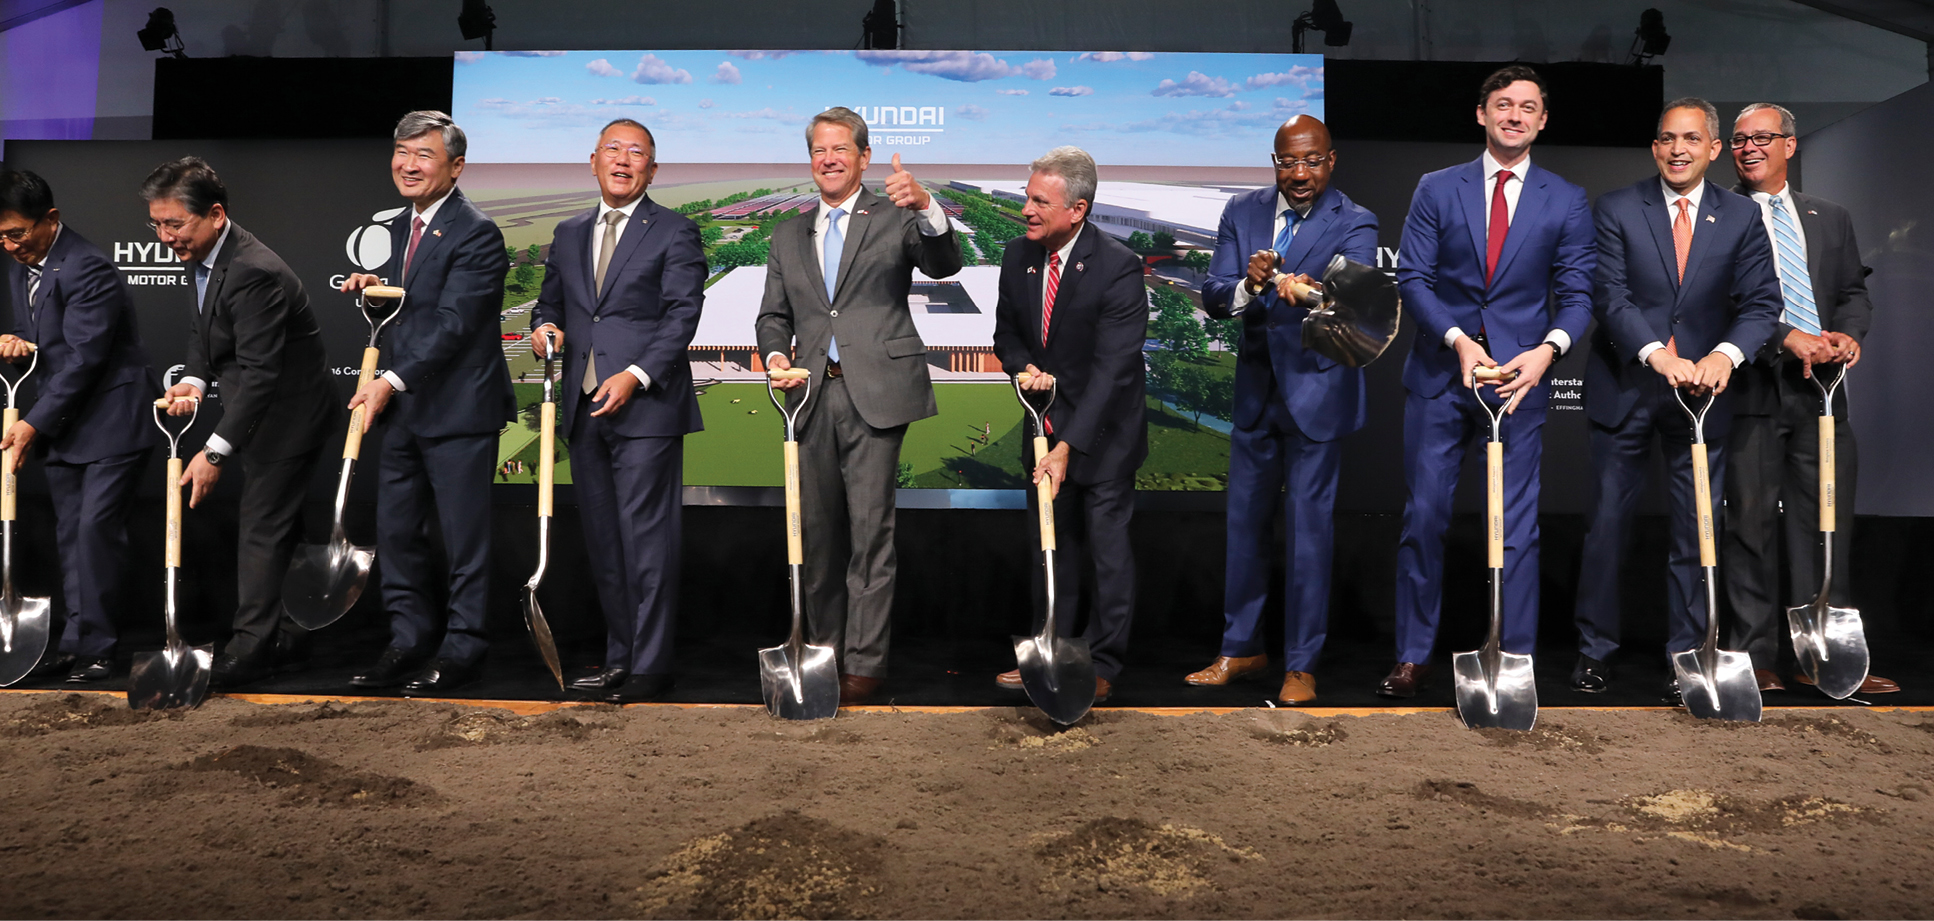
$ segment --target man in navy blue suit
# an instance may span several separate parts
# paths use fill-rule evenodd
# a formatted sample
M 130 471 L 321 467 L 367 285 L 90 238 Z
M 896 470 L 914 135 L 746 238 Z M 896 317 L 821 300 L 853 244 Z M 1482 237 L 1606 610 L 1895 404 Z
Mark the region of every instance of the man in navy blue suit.
M 1551 365 L 1583 337 L 1590 319 L 1590 286 L 1594 264 L 1588 199 L 1583 189 L 1530 162 L 1530 148 L 1549 117 L 1544 82 L 1532 68 L 1513 64 L 1492 74 L 1480 88 L 1476 117 L 1486 133 L 1486 150 L 1477 160 L 1428 174 L 1418 184 L 1401 238 L 1398 277 L 1403 302 L 1418 326 L 1402 377 L 1406 389 L 1404 458 L 1408 495 L 1398 556 L 1395 621 L 1397 664 L 1378 688 L 1380 696 L 1412 698 L 1427 676 L 1442 609 L 1443 545 L 1462 458 L 1472 443 L 1489 438 L 1489 420 L 1475 403 L 1470 384 L 1475 367 L 1500 368 L 1516 377 L 1496 387 L 1495 398 L 1506 400 L 1504 486 L 1503 649 L 1520 655 L 1534 652 L 1539 608 L 1539 528 L 1540 465 L 1548 389 L 1539 386 Z
M 514 397 L 501 347 L 499 320 L 508 265 L 503 238 L 496 225 L 454 186 L 464 167 L 464 132 L 443 112 L 418 111 L 404 116 L 393 133 L 392 175 L 398 191 L 411 205 L 391 223 L 393 283 L 407 291 L 400 314 L 386 332 L 384 373 L 357 391 L 348 406 L 367 405 L 372 418 L 396 401 L 380 450 L 377 547 L 384 604 L 391 614 L 392 640 L 376 664 L 350 681 L 358 687 L 402 686 L 405 694 L 441 694 L 476 681 L 487 645 L 485 632 L 490 546 L 490 485 L 501 427 L 516 414 Z M 428 534 L 432 516 L 438 520 L 448 561 L 447 571 L 435 571 Z M 348 293 L 382 281 L 375 275 L 353 274 L 341 286 Z M 447 618 L 438 610 L 439 580 L 447 580 Z M 436 636 L 439 621 L 446 621 L 440 644 Z
M 24 416 L 0 437 L 0 446 L 12 450 L 16 471 L 32 446 L 41 445 L 54 509 L 67 615 L 57 650 L 34 668 L 33 676 L 45 679 L 64 672 L 69 682 L 92 682 L 111 677 L 117 637 L 110 613 L 125 605 L 124 585 L 129 566 L 128 513 L 137 480 L 157 439 L 149 408 L 162 389 L 139 338 L 134 309 L 123 280 L 105 253 L 63 222 L 47 182 L 32 172 L 0 170 L 0 243 L 8 253 L 7 280 L 13 308 L 8 333 L 0 336 L 0 359 L 22 362 L 37 348 L 36 396 Z
M 1284 682 L 1278 699 L 1299 705 L 1316 699 L 1313 665 L 1326 637 L 1333 542 L 1333 509 L 1339 470 L 1341 438 L 1362 427 L 1367 418 L 1363 373 L 1303 347 L 1300 332 L 1305 310 L 1280 294 L 1270 280 L 1279 271 L 1307 283 L 1340 254 L 1363 264 L 1374 263 L 1378 224 L 1375 216 L 1329 185 L 1336 160 L 1327 126 L 1313 117 L 1300 114 L 1277 129 L 1272 156 L 1277 185 L 1234 196 L 1224 209 L 1203 297 L 1204 311 L 1215 318 L 1241 318 L 1228 489 L 1225 629 L 1218 659 L 1184 679 L 1192 685 L 1224 685 L 1241 676 L 1269 670 L 1261 627 L 1279 493 L 1289 538 L 1286 553 Z
M 564 357 L 561 434 L 570 439 L 573 477 L 594 579 L 607 626 L 607 649 L 602 669 L 571 684 L 619 703 L 650 700 L 669 691 L 679 585 L 683 435 L 703 429 L 686 354 L 700 317 L 706 266 L 696 223 L 653 202 L 645 192 L 656 172 L 655 140 L 644 124 L 621 118 L 606 125 L 589 159 L 603 198 L 595 209 L 560 222 L 548 254 L 541 293 L 533 316 L 533 349 L 543 358 L 553 334 Z
M 1588 519 L 1576 612 L 1581 654 L 1572 676 L 1573 688 L 1591 693 L 1607 690 L 1611 673 L 1606 661 L 1619 646 L 1621 568 L 1655 433 L 1665 453 L 1670 510 L 1668 653 L 1691 649 L 1700 643 L 1708 614 L 1699 581 L 1691 450 L 1692 425 L 1675 399 L 1674 388 L 1717 393 L 1704 425 L 1713 496 L 1724 495 L 1725 445 L 1733 410 L 1725 391 L 1734 370 L 1774 335 L 1783 305 L 1771 247 L 1757 203 L 1707 182 L 1706 169 L 1724 150 L 1717 111 L 1703 99 L 1683 98 L 1666 105 L 1651 150 L 1660 175 L 1602 195 L 1594 210 L 1598 259 L 1593 308 L 1598 322 L 1587 361 L 1585 395 L 1598 497 Z

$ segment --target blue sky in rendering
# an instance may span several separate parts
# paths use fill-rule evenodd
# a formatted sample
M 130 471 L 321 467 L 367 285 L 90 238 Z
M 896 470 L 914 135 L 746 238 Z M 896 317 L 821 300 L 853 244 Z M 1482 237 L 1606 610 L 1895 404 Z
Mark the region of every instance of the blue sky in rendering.
M 899 151 L 908 163 L 1025 163 L 1054 146 L 1074 143 L 1108 165 L 1263 166 L 1274 127 L 1295 114 L 1324 115 L 1322 55 L 1110 52 L 788 51 L 457 52 L 452 113 L 469 135 L 469 161 L 509 163 L 585 162 L 595 141 L 593 132 L 613 118 L 632 117 L 653 129 L 663 162 L 803 163 L 805 125 L 813 114 L 835 104 L 860 110 L 869 123 L 876 161 Z

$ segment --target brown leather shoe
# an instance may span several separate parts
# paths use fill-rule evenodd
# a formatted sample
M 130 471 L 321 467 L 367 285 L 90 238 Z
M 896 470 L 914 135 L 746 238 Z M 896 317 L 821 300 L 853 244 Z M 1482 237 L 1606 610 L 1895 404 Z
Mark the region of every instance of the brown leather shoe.
M 1875 675 L 1869 674 L 1863 681 L 1856 692 L 1860 694 L 1877 694 L 1898 693 L 1901 689 L 1897 682 Z M 1811 687 L 1817 684 L 1803 672 L 1794 675 L 1794 679 L 1797 683 Z
M 998 674 L 995 680 L 998 686 L 1005 689 L 1024 689 L 1024 684 L 1020 670 L 1016 669 Z
M 1787 690 L 1785 686 L 1780 680 L 1776 672 L 1769 669 L 1754 669 L 1754 675 L 1760 692 Z
M 1240 657 L 1219 656 L 1210 666 L 1186 676 L 1185 680 L 1188 684 L 1198 686 L 1224 686 L 1241 677 L 1265 672 L 1268 667 L 1268 655 Z
M 1108 679 L 1097 676 L 1096 681 L 1096 691 L 1094 699 L 1094 703 L 1098 704 L 1106 701 L 1110 696 L 1112 692 L 1112 684 Z
M 840 674 L 840 692 L 839 705 L 848 706 L 863 704 L 873 696 L 882 683 L 882 679 L 873 677 L 850 674 Z
M 1380 696 L 1403 699 L 1414 697 L 1423 684 L 1424 680 L 1430 672 L 1430 666 L 1426 664 L 1403 662 L 1396 665 L 1375 692 Z
M 1315 680 L 1311 673 L 1298 671 L 1287 671 L 1278 699 L 1282 702 L 1292 705 L 1298 705 L 1311 702 L 1316 699 Z

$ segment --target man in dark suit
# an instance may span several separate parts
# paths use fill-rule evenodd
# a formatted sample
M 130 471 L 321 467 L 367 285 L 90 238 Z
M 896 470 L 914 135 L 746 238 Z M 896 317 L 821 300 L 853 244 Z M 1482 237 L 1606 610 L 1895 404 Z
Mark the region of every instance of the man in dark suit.
M 607 648 L 602 669 L 571 684 L 619 703 L 654 699 L 670 689 L 680 573 L 683 436 L 703 429 L 686 354 L 700 317 L 707 268 L 696 223 L 653 202 L 645 192 L 656 172 L 655 139 L 644 125 L 624 118 L 606 125 L 589 159 L 603 196 L 597 208 L 559 223 L 547 258 L 541 292 L 533 317 L 533 348 L 543 358 L 552 334 L 564 356 L 561 434 L 570 440 L 573 478 L 594 580 L 607 627 Z
M 1820 390 L 1810 379 L 1815 365 L 1856 364 L 1873 314 L 1850 214 L 1835 202 L 1797 192 L 1788 183 L 1788 161 L 1797 151 L 1797 128 L 1791 112 L 1771 103 L 1748 105 L 1736 119 L 1729 145 L 1741 184 L 1735 191 L 1760 205 L 1785 304 L 1774 336 L 1736 372 L 1732 385 L 1734 413 L 1725 507 L 1725 594 L 1736 616 L 1729 633 L 1733 647 L 1750 653 L 1761 691 L 1785 690 L 1778 676 L 1784 607 L 1812 601 L 1821 582 L 1818 498 Z M 1847 422 L 1846 390 L 1839 391 L 1835 403 L 1836 517 L 1832 603 L 1851 607 L 1850 561 L 1857 460 L 1853 428 Z M 1898 683 L 1870 674 L 1859 688 L 1861 694 L 1897 693 Z M 1778 586 L 1782 530 L 1789 574 L 1787 590 Z
M 1495 397 L 1508 400 L 1504 422 L 1504 549 L 1501 647 L 1514 654 L 1534 653 L 1539 615 L 1540 532 L 1538 522 L 1542 436 L 1549 389 L 1539 386 L 1552 364 L 1587 333 L 1594 259 L 1588 198 L 1583 189 L 1531 162 L 1530 148 L 1548 119 L 1545 85 L 1534 69 L 1516 64 L 1493 73 L 1481 86 L 1476 116 L 1486 133 L 1486 149 L 1478 159 L 1422 177 L 1404 224 L 1398 278 L 1404 304 L 1418 325 L 1404 369 L 1406 508 L 1398 555 L 1395 616 L 1397 664 L 1377 690 L 1385 697 L 1413 697 L 1428 673 L 1441 615 L 1445 537 L 1462 459 L 1472 443 L 1489 441 L 1490 422 L 1470 391 L 1475 367 L 1501 368 L 1516 378 L 1497 387 Z
M 1135 473 L 1148 454 L 1143 350 L 1149 310 L 1141 260 L 1128 247 L 1087 222 L 1098 180 L 1094 160 L 1078 147 L 1059 147 L 1033 162 L 1023 213 L 1028 231 L 1005 245 L 993 345 L 1007 374 L 1030 373 L 1025 390 L 1057 392 L 1045 424 L 1052 446 L 1044 458 L 1027 453 L 1034 481 L 1052 480 L 1057 538 L 1058 632 L 1073 636 L 1083 581 L 1092 600 L 1083 637 L 1088 641 L 1096 670 L 1096 703 L 1107 699 L 1121 671 L 1134 610 L 1136 575 L 1128 531 L 1133 511 Z M 1017 689 L 1024 686 L 1018 669 L 998 676 L 1000 686 Z M 1045 587 L 1034 595 L 1045 618 Z M 1036 491 L 1029 489 L 1029 510 L 1038 512 Z M 1040 551 L 1038 529 L 1029 529 L 1034 550 Z
M 906 300 L 915 268 L 931 279 L 952 276 L 963 266 L 959 240 L 944 212 L 895 155 L 882 197 L 862 188 L 862 177 L 871 161 L 866 122 L 850 109 L 836 106 L 816 114 L 806 129 L 812 176 L 822 198 L 814 210 L 779 224 L 772 236 L 764 296 L 756 327 L 760 351 L 770 369 L 790 369 L 796 361 L 811 372 L 813 396 L 800 413 L 802 512 L 805 523 L 805 596 L 813 643 L 832 647 L 838 656 L 842 704 L 860 703 L 872 697 L 886 674 L 896 559 L 894 549 L 895 496 L 900 448 L 908 423 L 937 414 L 925 352 Z M 779 388 L 797 391 L 804 381 L 782 381 Z
M 350 681 L 358 687 L 402 686 L 406 694 L 438 695 L 477 681 L 485 651 L 491 525 L 489 488 L 501 428 L 515 416 L 515 400 L 501 348 L 499 320 L 508 265 L 501 231 L 454 186 L 463 169 L 466 140 L 462 131 L 444 112 L 420 111 L 406 114 L 395 129 L 391 171 L 399 193 L 412 204 L 391 223 L 393 283 L 406 289 L 402 312 L 385 333 L 386 371 L 354 394 L 348 407 L 367 405 L 373 418 L 395 399 L 380 453 L 377 545 L 384 603 L 391 613 L 392 640 L 376 664 Z M 428 531 L 433 516 L 439 522 L 449 566 L 444 573 L 434 569 Z M 353 274 L 341 285 L 348 293 L 382 281 L 375 275 Z M 437 610 L 438 580 L 447 580 L 447 617 Z M 446 621 L 440 644 L 436 637 L 438 621 Z
M 1363 427 L 1368 413 L 1362 373 L 1303 347 L 1300 332 L 1305 311 L 1277 292 L 1270 279 L 1279 271 L 1305 282 L 1320 276 L 1337 254 L 1367 265 L 1375 262 L 1377 217 L 1328 185 L 1337 159 L 1325 124 L 1300 114 L 1276 130 L 1272 157 L 1277 185 L 1234 196 L 1223 211 L 1208 279 L 1203 288 L 1203 309 L 1212 317 L 1241 319 L 1228 490 L 1225 628 L 1219 656 L 1209 667 L 1185 677 L 1193 685 L 1224 685 L 1240 676 L 1269 670 L 1261 628 L 1276 515 L 1280 507 L 1289 537 L 1286 555 L 1284 681 L 1278 699 L 1293 705 L 1316 699 L 1313 666 L 1326 637 L 1333 539 L 1333 519 L 1342 437 Z
M 217 687 L 235 687 L 270 675 L 275 648 L 291 649 L 301 644 L 302 629 L 282 616 L 280 589 L 298 536 L 297 527 L 306 489 L 327 435 L 334 429 L 338 409 L 318 324 L 300 280 L 278 255 L 228 217 L 226 187 L 206 161 L 191 157 L 163 164 L 151 173 L 140 190 L 158 237 L 190 271 L 194 307 L 185 376 L 168 391 L 168 396 L 201 398 L 218 382 L 223 413 L 215 430 L 185 468 L 182 485 L 192 485 L 189 506 L 195 508 L 215 485 L 229 459 L 238 459 L 245 478 L 239 505 L 238 591 L 231 638 L 213 664 L 211 683 Z M 192 412 L 194 404 L 182 400 L 169 410 L 177 416 Z
M 1606 661 L 1619 644 L 1621 574 L 1631 522 L 1645 480 L 1647 459 L 1656 434 L 1665 454 L 1669 503 L 1668 653 L 1692 649 L 1701 643 L 1708 613 L 1700 578 L 1691 452 L 1692 424 L 1675 400 L 1674 388 L 1717 393 L 1704 425 L 1713 496 L 1723 495 L 1732 407 L 1726 391 L 1735 368 L 1773 336 L 1782 304 L 1772 251 L 1756 204 L 1707 182 L 1704 172 L 1725 148 L 1716 111 L 1703 99 L 1685 98 L 1667 104 L 1651 149 L 1659 175 L 1602 195 L 1593 210 L 1598 258 L 1594 297 L 1597 324 L 1586 366 L 1586 405 L 1598 496 L 1588 518 L 1576 610 L 1581 655 L 1572 675 L 1572 687 L 1589 693 L 1606 690 L 1612 673 Z
M 41 445 L 54 509 L 67 615 L 57 650 L 36 667 L 34 677 L 47 678 L 64 672 L 69 682 L 92 682 L 112 677 L 117 634 L 111 616 L 126 605 L 125 583 L 130 564 L 127 521 L 136 483 L 158 438 L 149 410 L 161 387 L 139 338 L 134 307 L 119 273 L 102 250 L 63 223 L 48 183 L 32 172 L 0 170 L 0 243 L 12 258 L 6 270 L 11 302 L 10 332 L 0 338 L 0 358 L 20 362 L 39 350 L 32 406 L 0 439 L 0 448 L 12 448 L 16 471 L 32 446 Z

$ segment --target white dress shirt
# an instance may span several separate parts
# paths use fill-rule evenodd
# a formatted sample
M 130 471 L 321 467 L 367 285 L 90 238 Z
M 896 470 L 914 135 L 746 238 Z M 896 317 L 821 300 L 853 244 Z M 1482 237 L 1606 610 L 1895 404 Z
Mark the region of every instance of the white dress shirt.
M 1270 238 L 1271 244 L 1280 237 L 1287 222 L 1286 211 L 1295 210 L 1299 218 L 1296 228 L 1291 232 L 1293 239 L 1313 210 L 1314 199 L 1309 205 L 1297 210 L 1279 191 L 1276 200 Z M 1241 267 L 1245 276 L 1238 282 L 1231 299 L 1231 315 L 1240 315 L 1248 305 L 1258 298 L 1263 297 L 1262 293 L 1252 294 L 1247 287 L 1247 264 L 1246 259 Z M 1269 286 L 1265 283 L 1265 293 Z
M 210 272 L 212 281 L 212 270 L 233 226 L 232 220 L 225 222 L 224 227 L 215 245 L 201 262 Z M 233 454 L 232 445 L 218 434 L 212 434 L 205 442 L 205 449 L 228 457 Z M 177 382 L 190 384 L 205 396 L 209 389 L 207 382 L 197 377 L 185 376 Z M 197 313 L 205 313 L 204 305 L 198 297 L 196 304 Z M 193 286 L 193 269 L 190 267 L 190 285 Z
M 642 196 L 623 206 L 614 208 L 600 198 L 598 215 L 590 227 L 590 245 L 588 250 L 590 279 L 594 288 L 596 284 L 596 264 L 604 233 L 604 223 L 608 214 L 614 211 L 624 214 L 624 220 L 618 222 L 613 244 L 613 259 L 618 244 L 622 239 Z M 625 369 L 639 381 L 641 390 L 648 390 L 651 385 L 651 377 L 635 363 Z M 555 325 L 547 323 L 537 329 L 541 330 L 547 327 L 555 329 Z M 534 338 L 537 331 L 533 331 Z
M 424 233 L 428 234 L 428 229 L 433 223 L 437 212 L 455 191 L 454 185 L 449 192 L 426 207 L 417 209 L 410 222 L 406 225 L 403 256 L 407 260 L 409 253 L 409 237 L 414 231 L 415 220 L 421 220 L 425 228 Z M 401 378 L 392 371 L 385 370 L 381 376 L 386 381 L 397 391 L 403 391 L 407 389 Z M 399 265 L 399 285 L 408 279 L 403 266 Z M 419 239 L 418 243 L 419 249 L 423 242 Z
M 1508 180 L 1503 180 L 1503 195 L 1506 203 L 1507 225 L 1515 219 L 1515 214 L 1524 183 L 1524 178 L 1531 164 L 1528 154 L 1509 168 L 1497 161 L 1487 147 L 1481 159 L 1485 180 L 1484 208 L 1486 237 L 1488 241 L 1492 209 L 1491 204 L 1496 195 L 1501 173 L 1508 168 L 1512 174 Z M 1565 354 L 1571 348 L 1571 339 L 1565 331 L 1554 328 L 1548 332 L 1544 340 L 1557 346 L 1559 355 Z M 1465 335 L 1460 327 L 1454 326 L 1447 330 L 1443 340 L 1446 346 L 1453 348 L 1457 339 Z
M 1661 179 L 1661 185 L 1665 198 L 1668 226 L 1676 221 L 1679 210 L 1677 203 L 1682 198 L 1688 201 L 1686 210 L 1692 231 L 1695 236 L 1699 225 L 1699 210 L 1706 184 L 1703 180 L 1695 184 L 1689 192 L 1682 195 L 1674 190 Z M 1727 357 L 1736 369 L 1745 359 L 1744 353 L 1732 343 L 1722 341 L 1712 350 Z M 1652 353 L 1665 347 L 1665 343 L 1655 340 L 1640 348 L 1637 358 L 1640 363 L 1645 365 Z
M 856 190 L 838 204 L 829 207 L 822 197 L 815 215 L 812 242 L 813 251 L 822 268 L 822 278 L 825 262 L 824 249 L 827 238 L 830 212 L 835 209 L 842 210 L 837 227 L 844 241 L 860 189 Z M 930 204 L 917 214 L 916 226 L 922 236 L 931 237 L 944 235 L 950 228 L 949 219 L 937 200 L 930 195 Z M 783 352 L 773 351 L 765 357 L 769 367 L 774 356 L 785 357 Z M 894 207 L 889 200 L 886 207 Z

